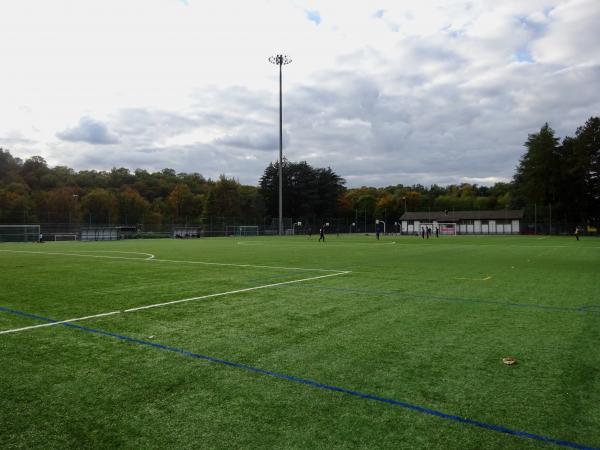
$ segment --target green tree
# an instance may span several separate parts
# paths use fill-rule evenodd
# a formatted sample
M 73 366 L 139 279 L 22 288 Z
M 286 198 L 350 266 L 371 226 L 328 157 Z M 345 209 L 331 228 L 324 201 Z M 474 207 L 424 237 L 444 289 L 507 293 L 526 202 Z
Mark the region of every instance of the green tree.
M 575 206 L 573 214 L 579 220 L 584 221 L 591 220 L 596 221 L 600 220 L 600 118 L 592 117 L 586 121 L 584 126 L 578 128 L 574 139 L 566 138 L 563 144 L 565 156 L 566 178 L 563 188 L 564 192 L 570 192 L 570 197 L 565 199 L 566 204 Z
M 28 186 L 17 183 L 13 183 L 4 189 L 0 189 L 0 222 L 11 224 L 22 224 L 32 220 L 33 203 L 30 194 Z
M 44 158 L 40 156 L 33 156 L 26 160 L 21 169 L 22 176 L 26 183 L 34 190 L 46 187 L 42 181 L 42 180 L 50 171 Z
M 376 202 L 375 209 L 374 213 L 377 219 L 387 219 L 388 217 L 392 218 L 396 216 L 395 211 L 395 204 L 394 199 L 391 193 L 387 192 L 383 192 L 379 197 Z
M 283 179 L 283 215 L 294 219 L 303 218 L 310 220 L 321 220 L 334 215 L 338 204 L 338 200 L 345 190 L 344 185 L 345 181 L 330 168 L 313 168 L 305 161 L 294 163 L 284 159 L 282 167 Z M 267 214 L 274 218 L 278 216 L 279 181 L 278 170 L 280 165 L 276 162 L 268 165 L 260 181 L 260 192 L 265 201 Z
M 118 223 L 118 213 L 117 202 L 114 194 L 106 189 L 100 188 L 96 188 L 91 191 L 81 199 L 82 221 L 94 224 L 111 224 Z
M 123 188 L 125 185 L 129 185 L 135 183 L 135 176 L 130 173 L 129 169 L 125 168 L 115 168 L 114 166 L 108 174 L 108 182 L 110 187 L 117 189 Z
M 264 202 L 257 187 L 251 186 L 239 185 L 240 209 L 240 218 L 249 224 L 254 224 L 262 221 L 265 211 Z
M 169 206 L 174 221 L 179 222 L 191 220 L 195 215 L 196 210 L 194 207 L 194 196 L 187 184 L 179 183 L 173 189 L 167 198 L 167 203 Z
M 150 203 L 145 199 L 133 188 L 128 186 L 121 190 L 117 195 L 117 204 L 120 218 L 125 225 L 132 224 L 143 223 L 146 215 L 150 209 Z
M 538 133 L 530 134 L 524 145 L 528 149 L 520 161 L 514 177 L 514 190 L 517 206 L 547 205 L 551 203 L 555 203 L 558 197 L 561 174 L 560 164 L 561 162 L 558 143 L 554 130 L 546 123 Z
M 203 217 L 216 217 L 239 218 L 241 215 L 241 206 L 240 183 L 234 179 L 228 179 L 225 175 L 221 175 L 218 181 L 213 184 L 209 191 L 203 213 Z
M 80 220 L 80 206 L 76 192 L 73 188 L 65 187 L 60 187 L 47 191 L 37 191 L 34 197 L 36 205 L 37 215 L 41 221 L 64 223 L 78 223 Z

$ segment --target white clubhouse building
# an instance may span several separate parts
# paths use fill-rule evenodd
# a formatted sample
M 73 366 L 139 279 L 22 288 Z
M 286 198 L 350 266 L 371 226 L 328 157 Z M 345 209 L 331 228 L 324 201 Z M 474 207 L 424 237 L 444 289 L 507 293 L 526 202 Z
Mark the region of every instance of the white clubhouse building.
M 402 234 L 420 234 L 423 227 L 430 227 L 433 232 L 437 226 L 443 234 L 519 234 L 521 229 L 521 222 L 523 218 L 523 210 L 482 210 L 480 211 L 441 211 L 407 212 L 401 216 L 400 221 Z

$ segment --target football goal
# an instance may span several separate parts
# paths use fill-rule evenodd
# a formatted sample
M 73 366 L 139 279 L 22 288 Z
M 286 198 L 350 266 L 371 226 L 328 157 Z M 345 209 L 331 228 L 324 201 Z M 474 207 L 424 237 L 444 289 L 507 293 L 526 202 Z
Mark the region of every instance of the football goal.
M 436 226 L 439 229 L 439 235 L 457 235 L 458 227 L 456 223 L 443 223 L 437 222 L 439 223 L 421 223 L 419 226 L 419 232 L 421 228 L 430 228 L 433 235 L 435 235 Z
M 247 236 L 258 236 L 259 234 L 259 227 L 257 226 L 237 226 L 235 232 L 236 230 L 236 236 L 244 237 Z
M 0 225 L 0 242 L 37 242 L 40 237 L 40 225 Z
M 74 233 L 68 233 L 66 234 L 55 234 L 54 236 L 54 240 L 57 241 L 76 241 L 78 238 L 78 234 Z

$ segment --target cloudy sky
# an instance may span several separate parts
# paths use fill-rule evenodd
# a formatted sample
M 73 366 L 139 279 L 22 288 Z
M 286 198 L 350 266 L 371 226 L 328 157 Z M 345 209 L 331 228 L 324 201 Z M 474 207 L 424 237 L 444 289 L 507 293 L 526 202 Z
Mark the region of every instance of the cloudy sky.
M 285 53 L 294 61 L 283 69 L 284 154 L 293 161 L 305 160 L 316 167 L 330 167 L 346 179 L 349 188 L 362 185 L 484 183 L 510 180 L 527 136 L 548 121 L 560 137 L 570 135 L 592 115 L 600 115 L 600 0 L 385 0 L 352 2 L 343 0 L 1 0 L 0 9 L 0 146 L 18 157 L 43 156 L 51 166 L 64 165 L 80 169 L 141 168 L 153 171 L 167 167 L 216 179 L 220 173 L 254 186 L 268 163 L 278 156 L 278 68 L 267 61 L 270 54 Z

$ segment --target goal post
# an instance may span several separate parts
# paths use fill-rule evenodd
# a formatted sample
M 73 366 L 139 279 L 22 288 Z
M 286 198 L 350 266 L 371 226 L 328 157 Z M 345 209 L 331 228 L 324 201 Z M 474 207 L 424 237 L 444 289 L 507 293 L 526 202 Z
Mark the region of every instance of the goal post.
M 431 229 L 431 233 L 435 235 L 436 228 L 440 229 L 439 230 L 439 235 L 449 235 L 456 236 L 458 233 L 458 224 L 451 222 L 443 223 L 445 222 L 438 222 L 434 223 L 420 223 L 419 228 L 427 228 Z
M 0 242 L 38 242 L 40 238 L 40 225 L 29 224 L 31 225 L 0 225 Z
M 74 241 L 78 240 L 78 234 L 74 233 L 68 233 L 64 234 L 55 234 L 54 237 L 54 241 Z
M 259 234 L 259 227 L 257 226 L 236 226 L 235 233 L 235 235 L 240 237 L 251 236 L 258 236 Z

